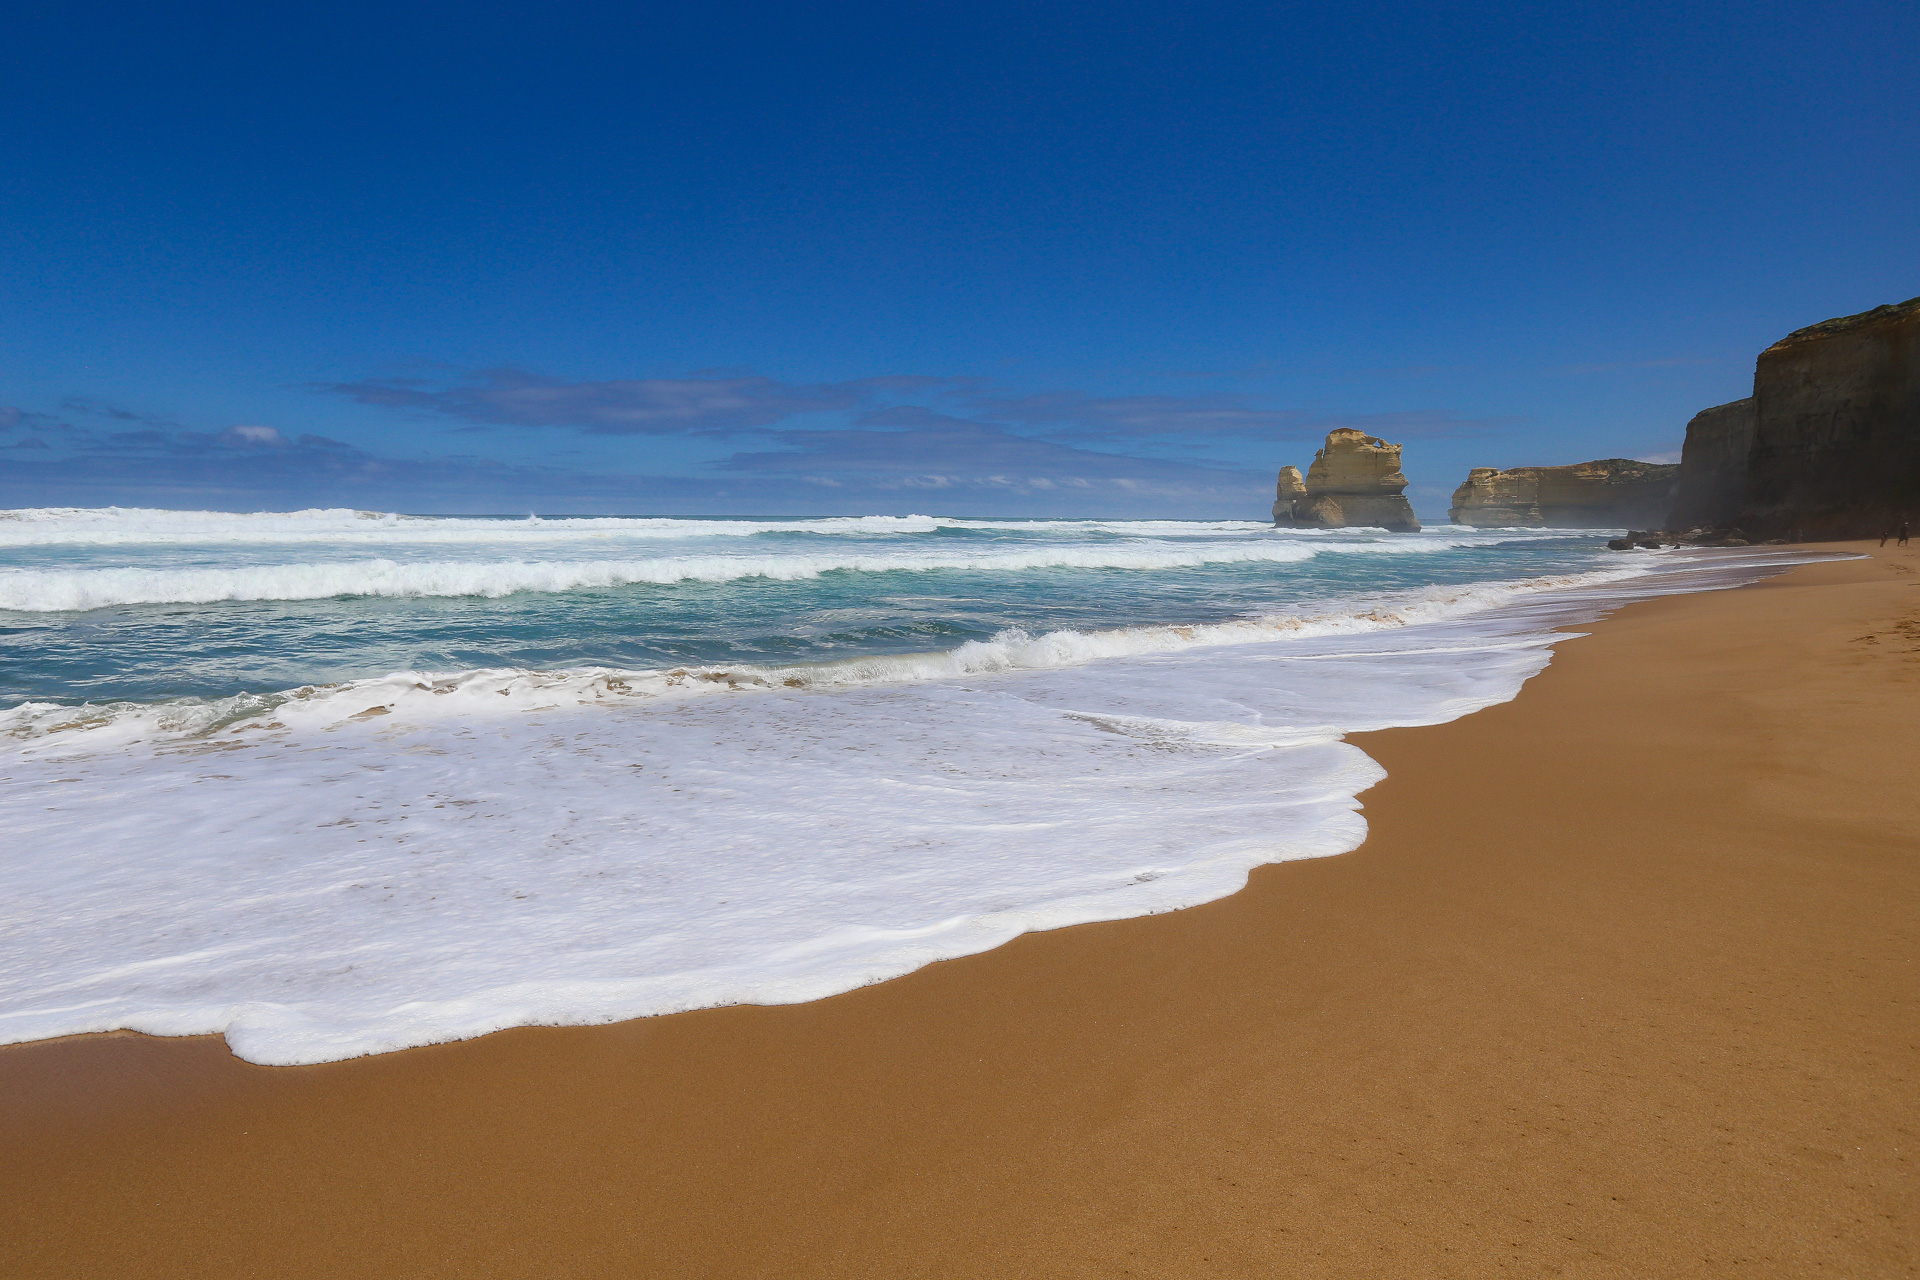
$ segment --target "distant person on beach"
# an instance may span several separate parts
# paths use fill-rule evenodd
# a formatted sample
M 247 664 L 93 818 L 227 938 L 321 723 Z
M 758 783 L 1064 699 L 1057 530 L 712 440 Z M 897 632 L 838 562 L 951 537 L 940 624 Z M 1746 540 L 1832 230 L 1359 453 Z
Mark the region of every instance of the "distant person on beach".
M 1884 548 L 1890 536 L 1892 536 L 1892 531 L 1890 527 L 1884 527 L 1879 539 L 1879 546 Z
M 1904 520 L 1899 524 L 1898 533 L 1897 546 L 1902 547 L 1906 547 L 1909 542 L 1909 522 Z

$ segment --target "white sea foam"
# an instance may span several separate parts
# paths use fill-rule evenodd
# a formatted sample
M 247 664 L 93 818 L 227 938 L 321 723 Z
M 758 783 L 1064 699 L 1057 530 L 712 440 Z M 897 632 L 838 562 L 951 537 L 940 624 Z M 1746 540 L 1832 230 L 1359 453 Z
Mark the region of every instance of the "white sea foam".
M 108 507 L 0 509 L 0 546 L 53 546 L 309 544 L 383 546 L 454 544 L 515 545 L 753 537 L 758 535 L 805 534 L 833 537 L 886 537 L 933 533 L 942 530 L 996 532 L 1056 537 L 1111 536 L 1187 539 L 1258 533 L 1309 542 L 1351 536 L 1344 530 L 1273 530 L 1266 521 L 1215 521 L 1087 519 L 992 520 L 917 515 L 770 520 L 657 517 L 545 517 L 505 518 L 419 516 L 341 508 L 278 512 L 240 513 Z M 1509 535 L 1540 537 L 1564 536 L 1564 531 L 1514 530 Z
M 1139 626 L 1090 631 L 1060 630 L 1034 636 L 1017 628 L 935 653 L 866 655 L 837 661 L 771 666 L 738 663 L 651 669 L 590 668 L 547 670 L 492 668 L 453 672 L 401 671 L 373 679 L 216 699 L 179 699 L 164 703 L 63 704 L 31 701 L 0 711 L 0 738 L 10 738 L 33 753 L 95 751 L 108 741 L 187 741 L 218 731 L 229 735 L 325 727 L 370 716 L 395 716 L 390 725 L 625 702 L 785 690 L 829 690 L 933 682 L 1000 673 L 1063 670 L 1106 660 L 1210 648 L 1357 635 L 1461 618 L 1501 607 L 1528 596 L 1632 581 L 1649 571 L 1637 565 L 1585 573 L 1385 592 L 1361 604 L 1332 603 L 1320 610 L 1249 617 L 1207 624 Z
M 951 571 L 1006 574 L 1052 569 L 1161 570 L 1215 565 L 1296 563 L 1325 554 L 1407 555 L 1445 550 L 1475 542 L 1437 537 L 1313 542 L 1274 538 L 1191 545 L 1149 540 L 1110 545 L 1062 544 L 951 549 L 921 546 L 893 552 L 682 554 L 634 559 L 577 561 L 372 559 L 213 567 L 0 569 L 0 610 L 27 612 L 79 611 L 134 604 L 200 604 L 224 601 L 313 600 L 346 597 L 498 597 L 524 592 L 556 593 L 637 585 L 745 580 L 800 581 L 826 574 Z
M 516 519 L 418 516 L 348 509 L 313 509 L 290 512 L 237 513 L 129 508 L 39 508 L 0 512 L 0 546 L 61 545 L 310 543 L 345 544 L 526 543 L 745 536 L 786 532 L 866 536 L 932 532 L 948 523 L 925 516 L 871 516 L 792 521 L 761 521 L 672 518 L 566 517 Z
M 1365 835 L 1356 797 L 1382 775 L 1342 734 L 1453 718 L 1510 696 L 1547 662 L 1552 629 L 1634 595 L 1684 587 L 1645 570 L 1685 563 L 1649 557 L 1599 577 L 1416 593 L 1295 619 L 1000 639 L 947 654 L 811 668 L 715 668 L 646 673 L 501 671 L 388 679 L 290 692 L 251 706 L 16 708 L 0 741 L 0 870 L 9 888 L 0 905 L 0 1042 L 125 1027 L 160 1034 L 224 1033 L 237 1054 L 259 1063 L 317 1062 L 539 1023 L 581 1024 L 718 1004 L 807 1000 L 989 947 L 1024 931 L 1179 908 L 1233 892 L 1257 864 L 1344 852 Z

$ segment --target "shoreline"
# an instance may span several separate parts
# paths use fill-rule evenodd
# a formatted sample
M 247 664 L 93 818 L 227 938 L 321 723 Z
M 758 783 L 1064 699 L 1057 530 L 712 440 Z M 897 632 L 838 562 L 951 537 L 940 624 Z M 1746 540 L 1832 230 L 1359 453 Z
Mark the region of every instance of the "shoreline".
M 1619 1276 L 1915 1273 L 1912 1081 L 1920 826 L 1910 780 L 1920 738 L 1920 555 L 1854 543 L 1876 559 L 1813 564 L 1744 588 L 1643 600 L 1602 619 L 1509 701 L 1442 725 L 1354 736 L 1390 776 L 1362 797 L 1372 834 L 1354 853 L 1260 867 L 1240 894 L 1176 912 L 1050 931 L 806 1005 L 728 1007 L 590 1028 L 536 1028 L 311 1067 L 254 1068 L 212 1036 L 169 1041 L 116 1032 L 0 1048 L 0 1184 L 17 1213 L 0 1238 L 8 1275 L 1323 1275 L 1483 1275 L 1497 1268 Z
M 1293 600 L 1219 622 L 1001 633 L 939 652 L 785 668 L 400 672 L 328 686 L 164 703 L 27 704 L 0 715 L 0 737 L 10 737 L 0 824 L 19 834 L 5 859 L 18 902 L 0 975 L 0 1042 L 129 1029 L 162 1036 L 222 1033 L 235 1054 L 260 1065 L 305 1065 L 476 1037 L 516 1025 L 590 1025 L 726 1005 L 806 1002 L 999 945 L 1020 933 L 1181 909 L 1239 891 L 1255 865 L 1352 851 L 1367 834 L 1359 799 L 1381 770 L 1342 734 L 1444 722 L 1511 697 L 1550 659 L 1551 641 L 1633 598 L 1735 585 L 1825 553 L 1702 552 L 1618 558 L 1576 538 L 1542 562 L 1502 538 L 1487 548 L 1502 564 L 1456 559 L 1440 581 Z M 1167 733 L 1199 749 L 1159 751 Z

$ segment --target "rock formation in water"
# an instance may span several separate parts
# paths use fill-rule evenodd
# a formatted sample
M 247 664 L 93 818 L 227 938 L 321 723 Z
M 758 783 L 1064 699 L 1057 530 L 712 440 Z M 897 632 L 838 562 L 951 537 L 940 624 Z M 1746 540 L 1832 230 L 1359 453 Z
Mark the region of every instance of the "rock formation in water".
M 1329 433 L 1325 446 L 1317 452 L 1303 482 L 1294 467 L 1282 469 L 1276 498 L 1288 496 L 1291 483 L 1302 487 L 1288 502 L 1289 519 L 1282 520 L 1282 503 L 1275 501 L 1275 523 L 1307 527 L 1380 527 L 1397 532 L 1415 532 L 1421 528 L 1404 493 L 1408 482 L 1400 469 L 1401 446 L 1368 436 L 1361 431 L 1342 428 Z
M 1671 529 L 1730 529 L 1760 540 L 1779 535 L 1840 538 L 1869 536 L 1920 515 L 1920 298 L 1799 329 L 1759 354 L 1752 398 L 1699 413 L 1687 427 L 1679 495 L 1667 523 Z
M 1666 526 L 1678 529 L 1722 525 L 1737 514 L 1744 496 L 1748 453 L 1753 439 L 1755 424 L 1755 400 L 1751 397 L 1701 411 L 1687 424 L 1678 490 Z
M 1272 510 L 1275 526 L 1294 527 L 1303 523 L 1307 491 L 1301 474 L 1297 467 L 1285 466 L 1280 469 L 1276 487 L 1276 497 Z
M 1613 527 L 1660 523 L 1672 504 L 1679 467 L 1627 459 L 1605 459 L 1570 465 L 1508 469 L 1475 468 L 1453 495 L 1450 517 L 1454 523 L 1477 527 Z

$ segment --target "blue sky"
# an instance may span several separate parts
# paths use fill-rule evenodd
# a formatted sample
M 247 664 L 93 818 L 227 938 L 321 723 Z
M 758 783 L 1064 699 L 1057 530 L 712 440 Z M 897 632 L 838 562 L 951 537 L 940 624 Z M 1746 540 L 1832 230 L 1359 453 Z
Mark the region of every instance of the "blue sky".
M 1329 427 L 1351 424 L 1403 443 L 1417 507 L 1433 516 L 1468 468 L 1672 454 L 1691 412 L 1746 394 L 1755 353 L 1790 329 L 1920 292 L 1920 7 L 1894 4 L 1173 5 L 1099 4 L 246 6 L 15 6 L 0 36 L 0 506 L 125 504 L 252 509 L 338 504 L 426 511 L 1263 515 L 1277 465 L 1304 462 Z

